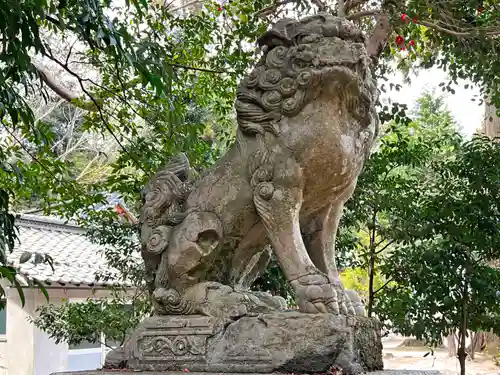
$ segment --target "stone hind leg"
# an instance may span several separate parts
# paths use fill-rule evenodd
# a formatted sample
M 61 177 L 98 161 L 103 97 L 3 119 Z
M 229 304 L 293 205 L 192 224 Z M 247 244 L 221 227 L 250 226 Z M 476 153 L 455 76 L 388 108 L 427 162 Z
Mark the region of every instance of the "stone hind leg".
M 254 201 L 257 211 L 261 218 L 274 251 L 283 271 L 295 290 L 300 310 L 309 313 L 328 312 L 339 313 L 339 309 L 335 287 L 331 283 L 328 276 L 315 267 L 308 254 L 301 235 L 299 220 L 299 215 L 302 202 L 301 172 L 299 166 L 290 160 L 286 160 L 279 170 L 275 170 L 276 177 L 271 180 L 258 183 L 254 189 Z

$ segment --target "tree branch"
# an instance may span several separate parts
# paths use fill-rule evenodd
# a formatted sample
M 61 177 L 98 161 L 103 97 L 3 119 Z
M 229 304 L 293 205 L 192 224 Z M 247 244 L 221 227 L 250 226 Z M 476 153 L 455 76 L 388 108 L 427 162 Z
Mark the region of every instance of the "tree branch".
M 287 4 L 292 3 L 296 0 L 280 0 L 282 1 L 277 1 L 274 3 L 260 10 L 255 13 L 256 16 L 261 16 L 263 17 L 268 15 L 272 13 L 276 10 L 281 6 Z
M 482 35 L 489 37 L 496 36 L 500 35 L 500 27 L 496 30 L 490 31 L 483 31 L 482 32 L 480 28 L 476 29 L 471 30 L 473 31 L 462 32 L 451 30 L 436 24 L 429 21 L 422 20 L 418 22 L 427 27 L 441 32 L 447 34 L 451 36 L 459 37 L 472 38 L 478 37 Z
M 384 14 L 380 14 L 377 18 L 377 23 L 375 29 L 373 33 L 369 39 L 367 45 L 367 53 L 374 61 L 375 64 L 378 58 L 385 48 L 392 31 L 388 15 Z
M 41 80 L 55 93 L 60 97 L 70 103 L 84 110 L 96 112 L 97 108 L 92 101 L 85 101 L 82 103 L 80 103 L 81 97 L 73 92 L 58 84 L 54 78 L 44 67 L 34 62 L 32 64 L 36 70 Z
M 356 21 L 360 19 L 361 18 L 369 16 L 375 16 L 381 14 L 381 11 L 377 10 L 364 10 L 366 11 L 362 11 L 351 14 L 352 15 L 348 15 L 345 17 L 349 20 Z
M 30 151 L 25 145 L 9 128 L 6 123 L 2 120 L 1 119 L 1 123 L 4 128 L 7 132 L 27 154 L 30 158 L 38 164 L 39 164 L 41 168 L 45 170 L 55 181 L 62 183 L 63 181 L 58 179 L 37 157 L 31 152 Z
M 386 247 L 388 247 L 396 241 L 394 240 L 390 240 L 383 248 L 377 251 L 376 252 L 377 255 L 381 253 L 385 250 L 388 248 Z
M 76 32 L 76 29 L 73 27 L 67 25 L 63 25 L 60 20 L 57 19 L 49 15 L 45 15 L 45 20 L 53 24 L 59 28 L 62 29 L 66 29 Z
M 321 0 L 311 0 L 311 4 L 312 3 L 317 6 L 319 12 L 327 11 L 325 10 L 328 8 L 327 4 L 326 4 Z
M 204 2 L 201 0 L 192 0 L 182 5 L 172 9 L 170 9 L 166 8 L 170 11 L 168 12 L 172 12 L 172 13 L 186 8 L 193 5 L 198 5 L 196 4 Z
M 373 292 L 373 294 L 374 296 L 386 287 L 392 280 L 393 279 L 389 279 L 389 280 L 385 282 L 382 286 Z
M 368 0 L 346 0 L 344 4 L 344 9 L 347 15 L 348 12 L 354 8 L 364 4 L 368 2 Z
M 484 29 L 478 28 L 474 29 L 470 29 L 467 31 L 455 31 L 437 24 L 430 21 L 424 20 L 420 20 L 419 24 L 440 32 L 444 33 L 451 36 L 469 38 L 473 38 L 478 37 L 482 35 L 488 37 L 492 37 L 500 35 L 500 27 L 496 29 Z M 354 21 L 358 20 L 364 17 L 373 16 L 379 16 L 379 18 L 377 26 L 373 36 L 379 31 L 379 34 L 382 35 L 382 31 L 377 30 L 377 28 L 382 28 L 385 30 L 390 30 L 390 28 L 386 28 L 385 20 L 381 23 L 381 19 L 387 17 L 382 11 L 374 9 L 361 11 L 346 16 L 347 19 Z
M 90 92 L 86 89 L 83 83 L 85 81 L 78 74 L 72 71 L 69 67 L 62 63 L 51 54 L 44 55 L 59 65 L 78 80 L 80 87 L 85 94 L 89 97 L 96 109 L 96 112 L 98 112 L 102 122 L 105 127 L 120 147 L 131 159 L 135 163 L 139 170 L 142 170 L 146 172 L 143 167 L 137 159 L 132 155 L 130 153 L 117 136 L 110 125 L 105 118 L 103 113 L 101 99 L 97 99 L 92 96 Z

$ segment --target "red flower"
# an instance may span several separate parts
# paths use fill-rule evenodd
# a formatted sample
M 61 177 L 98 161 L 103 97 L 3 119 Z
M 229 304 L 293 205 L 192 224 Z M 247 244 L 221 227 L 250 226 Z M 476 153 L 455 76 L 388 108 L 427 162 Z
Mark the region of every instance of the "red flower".
M 407 14 L 403 13 L 401 16 L 401 20 L 405 23 L 408 23 L 410 20 L 409 16 Z
M 404 46 L 400 48 L 401 51 L 405 51 L 406 49 L 406 47 Z
M 219 12 L 223 10 L 224 9 L 220 6 L 219 5 L 218 10 Z
M 413 17 L 413 22 L 417 24 L 418 22 L 418 21 L 417 17 Z
M 183 372 L 188 373 L 186 372 L 191 372 L 186 368 L 185 369 L 184 367 Z
M 395 40 L 395 41 L 398 46 L 404 43 L 404 38 L 402 36 L 398 35 Z
M 415 41 L 414 40 L 410 40 L 409 43 L 411 46 L 415 46 Z

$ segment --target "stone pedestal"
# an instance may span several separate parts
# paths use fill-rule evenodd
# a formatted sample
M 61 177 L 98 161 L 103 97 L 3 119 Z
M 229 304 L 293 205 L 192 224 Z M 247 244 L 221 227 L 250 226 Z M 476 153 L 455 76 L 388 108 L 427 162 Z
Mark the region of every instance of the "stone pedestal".
M 146 319 L 138 328 L 127 342 L 121 351 L 112 352 L 107 361 L 109 365 L 122 363 L 129 369 L 148 371 L 178 371 L 228 373 L 270 373 L 275 372 L 298 373 L 315 373 L 324 372 L 333 367 L 342 368 L 345 375 L 383 369 L 380 333 L 377 321 L 369 318 L 328 314 L 308 314 L 292 311 L 287 311 L 234 317 L 228 320 L 205 316 L 156 316 Z
M 378 371 L 369 373 L 369 375 L 455 375 L 455 371 L 417 370 L 388 370 L 386 371 Z M 95 370 L 97 371 L 88 371 L 68 372 L 56 373 L 50 375 L 129 375 L 131 374 L 130 370 L 116 371 L 117 370 L 107 371 Z M 139 371 L 138 374 L 149 375 L 185 375 L 185 372 L 143 372 Z M 250 375 L 247 373 L 243 374 L 239 373 L 204 373 L 190 372 L 189 375 Z M 267 375 L 291 375 L 289 374 L 285 374 L 273 373 Z M 262 374 L 254 373 L 253 375 L 260 375 Z

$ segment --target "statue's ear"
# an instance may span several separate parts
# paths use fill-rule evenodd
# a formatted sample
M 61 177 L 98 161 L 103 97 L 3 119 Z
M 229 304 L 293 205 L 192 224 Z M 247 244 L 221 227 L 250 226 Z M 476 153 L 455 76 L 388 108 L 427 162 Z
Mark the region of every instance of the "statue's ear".
M 301 26 L 296 20 L 284 18 L 277 22 L 273 27 L 258 38 L 257 42 L 259 47 L 267 46 L 269 50 L 277 46 L 291 46 L 294 38 Z

